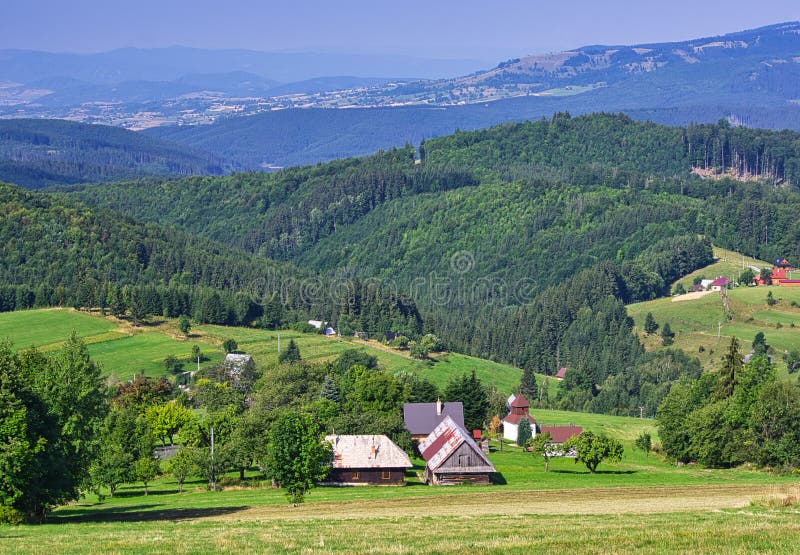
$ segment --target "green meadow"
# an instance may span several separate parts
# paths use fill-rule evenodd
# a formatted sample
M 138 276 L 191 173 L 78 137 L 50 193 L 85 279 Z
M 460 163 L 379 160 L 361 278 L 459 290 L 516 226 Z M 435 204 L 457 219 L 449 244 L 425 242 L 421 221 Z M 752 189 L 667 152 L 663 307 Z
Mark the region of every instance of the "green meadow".
M 490 458 L 498 471 L 495 485 L 438 487 L 422 485 L 417 474 L 423 469 L 420 459 L 408 474 L 406 487 L 315 487 L 301 506 L 289 507 L 284 495 L 252 471 L 243 483 L 232 475 L 223 478 L 223 491 L 211 492 L 198 480 L 185 484 L 182 495 L 173 479 L 163 478 L 152 484 L 146 497 L 140 484 L 122 487 L 114 498 L 101 502 L 93 495 L 54 511 L 43 526 L 0 527 L 0 551 L 27 553 L 136 553 L 140 552 L 169 553 L 265 552 L 276 553 L 508 553 L 532 550 L 589 553 L 643 552 L 648 553 L 698 552 L 703 553 L 768 552 L 789 553 L 800 548 L 800 514 L 795 501 L 800 492 L 797 477 L 775 475 L 749 468 L 718 470 L 674 466 L 657 455 L 634 450 L 631 438 L 654 427 L 651 420 L 553 411 L 533 411 L 539 421 L 571 422 L 618 436 L 625 444 L 625 455 L 619 464 L 601 464 L 596 475 L 569 459 L 554 459 L 547 473 L 541 460 L 513 445 L 492 443 Z
M 708 367 L 714 367 L 720 360 L 733 335 L 739 339 L 744 354 L 750 350 L 752 340 L 758 332 L 763 332 L 770 347 L 770 353 L 781 371 L 786 372 L 781 355 L 794 349 L 800 349 L 800 288 L 775 286 L 761 287 L 739 287 L 728 291 L 728 312 L 723 303 L 723 295 L 719 292 L 710 292 L 699 298 L 677 301 L 672 297 L 628 305 L 628 312 L 634 319 L 641 339 L 648 349 L 662 349 L 660 331 L 650 336 L 642 332 L 646 314 L 651 311 L 660 327 L 667 321 L 675 334 L 674 347 L 682 349 L 692 356 L 696 356 Z M 698 276 L 710 277 L 727 274 L 717 270 L 726 268 L 741 255 L 725 251 L 728 258 L 696 272 Z M 771 307 L 767 302 L 767 296 L 770 291 L 776 302 Z
M 494 385 L 505 395 L 517 390 L 522 373 L 519 368 L 455 353 L 437 353 L 427 362 L 412 359 L 407 353 L 392 349 L 378 342 L 303 333 L 290 330 L 276 331 L 208 325 L 195 325 L 187 338 L 180 333 L 174 320 L 158 319 L 140 326 L 132 326 L 129 322 L 68 309 L 47 309 L 0 313 L 0 339 L 8 338 L 18 350 L 34 346 L 46 351 L 57 348 L 74 330 L 87 344 L 91 357 L 101 364 L 105 373 L 121 380 L 129 380 L 138 374 L 153 376 L 166 375 L 164 359 L 171 354 L 183 362 L 185 370 L 194 370 L 196 363 L 191 358 L 192 347 L 198 344 L 203 354 L 202 366 L 219 364 L 225 357 L 221 344 L 230 337 L 236 341 L 240 351 L 251 354 L 258 365 L 266 366 L 277 362 L 279 341 L 285 349 L 290 339 L 298 344 L 303 358 L 310 362 L 332 361 L 347 349 L 362 349 L 377 357 L 381 367 L 391 372 L 410 371 L 426 377 L 442 388 L 452 377 L 473 371 L 485 383 Z M 556 394 L 558 384 L 555 379 L 549 379 L 550 397 Z

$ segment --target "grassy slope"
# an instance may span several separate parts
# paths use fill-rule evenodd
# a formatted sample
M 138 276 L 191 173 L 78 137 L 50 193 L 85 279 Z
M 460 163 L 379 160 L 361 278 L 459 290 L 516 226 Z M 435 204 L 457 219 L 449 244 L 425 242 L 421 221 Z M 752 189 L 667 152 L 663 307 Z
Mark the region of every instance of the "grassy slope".
M 227 338 L 235 338 L 241 351 L 252 354 L 258 365 L 268 365 L 277 361 L 278 335 L 284 347 L 291 338 L 297 342 L 304 359 L 314 362 L 322 362 L 334 359 L 347 349 L 364 349 L 378 357 L 380 366 L 392 372 L 407 370 L 426 376 L 442 388 L 452 376 L 475 370 L 477 376 L 486 383 L 496 385 L 502 393 L 509 394 L 518 387 L 522 371 L 511 366 L 453 353 L 440 354 L 429 364 L 411 359 L 406 353 L 393 350 L 375 341 L 368 342 L 287 331 L 277 331 L 204 325 L 194 327 L 188 339 L 178 332 L 175 321 L 161 321 L 141 327 L 132 327 L 127 322 L 69 310 L 48 309 L 5 313 L 0 313 L 0 338 L 9 338 L 16 348 L 38 347 L 44 350 L 55 349 L 73 330 L 88 343 L 90 355 L 102 365 L 105 372 L 123 380 L 131 379 L 134 374 L 164 375 L 163 361 L 169 354 L 185 361 L 187 370 L 195 368 L 191 358 L 192 345 L 198 344 L 207 360 L 201 365 L 218 364 L 225 356 L 220 344 Z M 551 398 L 556 394 L 557 382 L 551 378 L 549 382 Z
M 697 356 L 709 368 L 719 364 L 732 335 L 741 341 L 743 352 L 748 352 L 753 338 L 759 332 L 763 332 L 771 349 L 770 353 L 781 370 L 785 371 L 781 355 L 786 351 L 800 348 L 800 306 L 792 306 L 792 302 L 800 305 L 800 288 L 772 287 L 740 287 L 729 291 L 729 303 L 733 318 L 727 321 L 720 293 L 710 293 L 698 299 L 673 303 L 673 298 L 664 298 L 628 306 L 628 311 L 635 321 L 642 340 L 648 349 L 661 349 L 660 335 L 646 336 L 642 330 L 647 313 L 652 312 L 655 319 L 661 326 L 667 321 L 676 334 L 674 347 L 682 349 L 692 356 Z M 736 276 L 741 269 L 741 255 L 715 248 L 715 255 L 721 258 L 717 262 L 686 277 L 680 282 L 690 285 L 695 275 L 710 278 L 720 275 Z M 767 305 L 766 298 L 770 290 L 778 303 L 771 307 Z M 750 259 L 745 262 L 763 267 L 770 264 Z

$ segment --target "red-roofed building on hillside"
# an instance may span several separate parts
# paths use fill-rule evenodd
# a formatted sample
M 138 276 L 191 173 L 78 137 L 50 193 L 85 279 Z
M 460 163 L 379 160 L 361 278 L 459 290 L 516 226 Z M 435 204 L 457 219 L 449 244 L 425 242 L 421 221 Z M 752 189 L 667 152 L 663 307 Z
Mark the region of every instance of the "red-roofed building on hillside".
M 522 393 L 514 397 L 514 399 L 510 405 L 510 411 L 503 421 L 504 438 L 511 441 L 517 442 L 519 423 L 523 420 L 527 420 L 531 427 L 532 437 L 536 436 L 536 421 L 529 413 L 529 403 Z
M 796 286 L 800 285 L 800 280 L 796 279 L 792 277 L 792 272 L 797 270 L 784 258 L 776 260 L 768 278 L 762 277 L 762 274 L 758 274 L 754 279 L 755 284 L 760 286 L 767 285 Z
M 559 380 L 563 380 L 565 377 L 567 372 L 567 368 L 565 367 L 561 367 L 557 372 L 554 377 Z
M 720 291 L 727 288 L 729 284 L 729 279 L 726 277 L 719 277 L 711 282 L 710 287 L 711 291 Z
M 486 456 L 466 431 L 454 422 L 450 416 L 446 416 L 442 421 L 419 446 L 419 451 L 426 462 L 425 477 L 426 483 L 434 485 L 448 485 L 468 482 L 480 484 L 490 484 L 490 474 L 497 472 Z
M 572 437 L 580 435 L 583 431 L 582 427 L 570 425 L 568 426 L 540 426 L 540 433 L 542 434 L 549 433 L 551 437 L 551 443 L 556 444 L 562 444 Z

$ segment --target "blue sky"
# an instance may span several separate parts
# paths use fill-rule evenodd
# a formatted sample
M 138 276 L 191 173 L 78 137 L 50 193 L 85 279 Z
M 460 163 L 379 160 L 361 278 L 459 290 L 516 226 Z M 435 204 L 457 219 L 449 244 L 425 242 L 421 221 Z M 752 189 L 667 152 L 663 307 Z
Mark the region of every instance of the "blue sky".
M 264 51 L 297 50 L 390 53 L 436 58 L 473 58 L 490 60 L 563 49 L 590 44 L 624 44 L 689 39 L 800 19 L 800 0 L 757 1 L 745 0 L 663 0 L 659 2 L 608 0 L 550 2 L 539 0 L 426 0 L 370 0 L 286 1 L 222 0 L 4 0 L 0 22 L 0 48 L 19 48 L 54 51 L 95 52 L 126 46 L 151 47 L 178 45 L 208 48 L 245 48 Z

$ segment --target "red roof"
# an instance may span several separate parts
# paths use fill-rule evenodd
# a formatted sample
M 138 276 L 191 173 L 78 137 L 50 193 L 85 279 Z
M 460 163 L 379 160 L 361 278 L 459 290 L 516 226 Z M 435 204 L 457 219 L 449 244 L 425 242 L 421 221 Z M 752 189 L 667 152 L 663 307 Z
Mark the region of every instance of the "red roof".
M 515 414 L 513 413 L 506 416 L 503 420 L 503 422 L 507 422 L 511 424 L 518 424 L 523 418 L 527 418 L 530 423 L 535 424 L 536 422 L 534 418 L 528 414 Z
M 428 467 L 431 471 L 435 471 L 465 442 L 483 463 L 470 469 L 469 472 L 496 472 L 486 456 L 466 431 L 455 423 L 448 415 L 431 433 L 427 438 L 420 443 L 419 450 Z
M 477 430 L 473 430 L 473 438 L 476 439 L 481 439 L 482 437 L 482 430 L 476 429 Z
M 520 408 L 527 409 L 530 407 L 529 403 L 522 393 L 519 393 L 512 402 L 510 406 L 512 408 Z
M 567 372 L 567 368 L 565 367 L 563 367 L 559 369 L 555 376 L 557 378 L 563 379 L 565 376 Z
M 711 283 L 711 286 L 723 286 L 728 284 L 729 282 L 728 278 L 724 277 L 720 277 L 716 279 Z
M 571 426 L 541 426 L 540 429 L 542 434 L 546 433 L 550 433 L 553 443 L 562 443 L 566 441 L 570 438 L 581 434 L 583 430 L 580 426 Z

